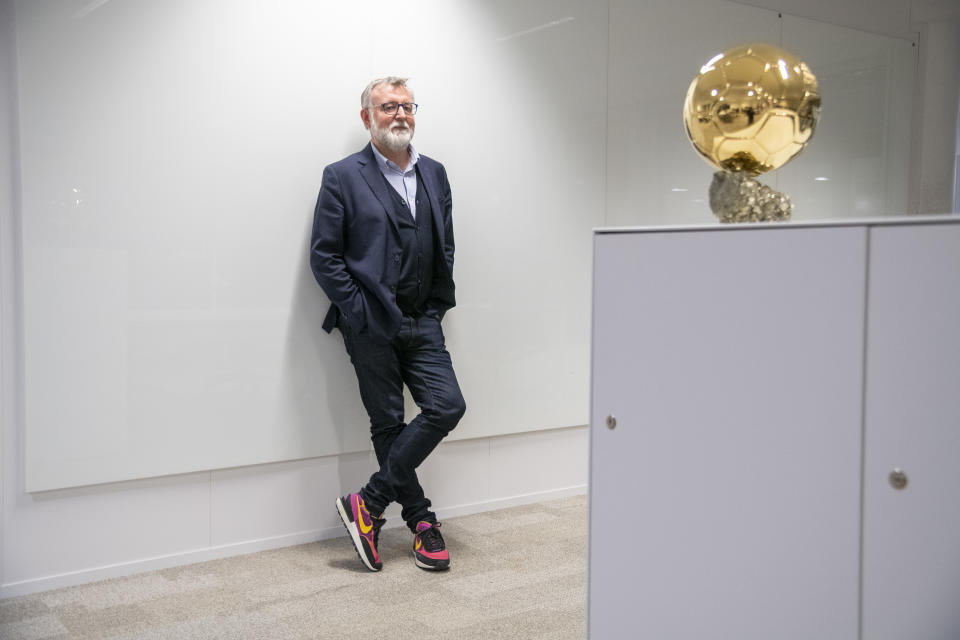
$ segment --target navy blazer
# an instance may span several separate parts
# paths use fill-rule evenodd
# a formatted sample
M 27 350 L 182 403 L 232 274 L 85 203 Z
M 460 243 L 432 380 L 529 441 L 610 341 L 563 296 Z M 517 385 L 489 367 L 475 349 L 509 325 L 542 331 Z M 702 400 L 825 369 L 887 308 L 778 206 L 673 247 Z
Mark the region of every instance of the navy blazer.
M 342 316 L 354 331 L 366 331 L 371 338 L 379 342 L 388 342 L 399 332 L 402 314 L 396 302 L 396 288 L 399 281 L 402 255 L 398 223 L 389 184 L 380 172 L 370 143 L 363 150 L 325 168 L 315 211 L 310 254 L 310 264 L 317 281 L 332 303 L 322 327 L 329 334 Z M 431 205 L 436 244 L 436 262 L 428 312 L 440 317 L 455 304 L 453 274 L 454 246 L 451 191 L 443 165 L 421 154 L 417 166 Z

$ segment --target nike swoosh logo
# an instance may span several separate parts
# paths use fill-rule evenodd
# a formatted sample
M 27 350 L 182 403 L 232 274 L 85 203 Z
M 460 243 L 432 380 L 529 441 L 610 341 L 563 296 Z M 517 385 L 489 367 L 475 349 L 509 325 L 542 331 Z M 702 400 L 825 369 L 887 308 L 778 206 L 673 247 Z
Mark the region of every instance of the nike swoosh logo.
M 368 523 L 364 522 L 363 514 L 365 509 L 362 499 L 358 499 L 358 504 L 357 515 L 358 525 L 360 530 L 362 534 L 366 535 L 372 530 L 373 526 L 372 522 Z

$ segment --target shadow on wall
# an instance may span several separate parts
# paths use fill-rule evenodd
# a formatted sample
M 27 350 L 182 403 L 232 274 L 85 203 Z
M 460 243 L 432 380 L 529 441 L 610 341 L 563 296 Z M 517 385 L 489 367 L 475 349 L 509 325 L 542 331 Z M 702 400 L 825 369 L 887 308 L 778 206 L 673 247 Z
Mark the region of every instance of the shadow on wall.
M 312 225 L 312 210 L 306 221 L 300 252 L 302 257 L 290 309 L 285 355 L 284 388 L 293 424 L 287 425 L 297 438 L 296 449 L 328 455 L 369 450 L 369 421 L 363 410 L 353 369 L 338 330 L 328 334 L 320 327 L 331 303 L 317 283 L 309 266 L 309 248 Z M 329 402 L 323 405 L 318 398 L 324 397 L 319 391 L 325 387 Z
M 372 451 L 369 436 L 369 420 L 363 409 L 353 368 L 338 329 L 327 335 L 321 325 L 331 303 L 314 278 L 309 262 L 313 217 L 313 206 L 303 212 L 303 230 L 297 252 L 300 256 L 287 330 L 283 380 L 291 424 L 282 426 L 292 431 L 292 444 L 295 451 L 314 452 L 318 455 L 338 455 Z M 355 121 L 336 123 L 339 129 L 352 128 L 337 157 L 321 159 L 324 166 L 361 149 L 369 140 L 358 116 Z M 359 479 L 345 470 L 348 477 L 341 477 L 342 491 L 354 486 Z M 319 192 L 322 175 L 317 175 L 315 191 Z M 362 86 L 357 87 L 357 110 L 359 114 L 359 97 Z M 359 79 L 358 86 L 369 80 Z M 309 201 L 315 202 L 315 192 Z

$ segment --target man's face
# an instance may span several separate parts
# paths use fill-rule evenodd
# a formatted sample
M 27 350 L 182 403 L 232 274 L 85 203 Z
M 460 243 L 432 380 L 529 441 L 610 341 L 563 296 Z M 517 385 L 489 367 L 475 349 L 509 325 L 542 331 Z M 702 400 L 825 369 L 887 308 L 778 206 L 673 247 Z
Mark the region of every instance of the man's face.
M 382 111 L 378 105 L 388 102 L 406 103 L 413 102 L 412 97 L 407 89 L 402 87 L 395 87 L 389 84 L 381 84 L 371 89 L 371 109 L 362 109 L 361 114 L 362 120 L 371 133 L 371 137 L 380 147 L 384 147 L 393 151 L 402 151 L 406 149 L 412 139 L 415 127 L 415 117 L 401 108 L 393 115 L 388 115 Z

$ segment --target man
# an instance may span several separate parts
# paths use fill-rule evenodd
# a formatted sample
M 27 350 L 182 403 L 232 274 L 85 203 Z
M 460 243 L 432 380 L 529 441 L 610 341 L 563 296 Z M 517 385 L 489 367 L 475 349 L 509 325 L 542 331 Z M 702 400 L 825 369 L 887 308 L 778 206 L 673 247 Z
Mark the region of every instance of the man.
M 363 563 L 372 572 L 382 567 L 377 545 L 385 507 L 395 500 L 403 506 L 401 515 L 414 536 L 413 551 L 416 565 L 426 570 L 446 570 L 451 564 L 437 520 L 414 471 L 456 425 L 466 409 L 440 326 L 445 312 L 454 306 L 452 200 L 445 169 L 440 163 L 418 153 L 410 143 L 414 132 L 417 106 L 405 78 L 389 77 L 372 81 L 362 93 L 360 116 L 372 139 L 363 150 L 325 168 L 315 212 L 310 260 L 317 281 L 332 302 L 322 328 L 329 333 L 338 326 L 357 375 L 362 400 L 371 422 L 371 437 L 380 468 L 358 492 L 336 499 L 337 509 Z M 407 424 L 404 420 L 403 384 L 407 385 L 421 413 Z

